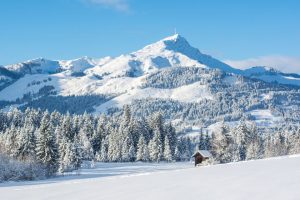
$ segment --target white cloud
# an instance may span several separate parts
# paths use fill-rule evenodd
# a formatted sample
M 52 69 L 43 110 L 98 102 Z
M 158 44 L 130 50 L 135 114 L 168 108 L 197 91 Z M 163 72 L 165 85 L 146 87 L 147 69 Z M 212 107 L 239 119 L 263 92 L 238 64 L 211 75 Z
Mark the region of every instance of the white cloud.
M 255 66 L 265 66 L 272 67 L 286 73 L 300 73 L 300 57 L 279 56 L 262 56 L 262 57 L 246 59 L 244 60 L 225 60 L 224 62 L 236 68 L 243 69 L 244 69 Z
M 129 12 L 130 9 L 129 6 L 128 0 L 85 0 L 90 3 L 99 5 L 107 8 L 111 8 L 116 10 L 118 11 L 125 12 Z

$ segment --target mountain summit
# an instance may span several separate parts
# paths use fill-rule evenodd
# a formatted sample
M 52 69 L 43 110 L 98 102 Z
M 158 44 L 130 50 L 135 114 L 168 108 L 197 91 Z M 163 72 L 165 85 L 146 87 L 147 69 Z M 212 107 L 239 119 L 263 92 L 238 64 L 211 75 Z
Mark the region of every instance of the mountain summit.
M 217 99 L 221 96 L 224 101 L 221 109 L 231 109 L 230 112 L 238 111 L 242 108 L 268 108 L 273 98 L 284 98 L 279 95 L 274 95 L 278 91 L 285 93 L 300 85 L 300 75 L 286 74 L 263 67 L 256 67 L 246 70 L 236 69 L 211 56 L 202 53 L 178 33 L 146 46 L 140 50 L 113 58 L 107 57 L 100 59 L 95 59 L 84 57 L 72 60 L 60 60 L 56 61 L 39 58 L 8 66 L 0 67 L 0 109 L 12 105 L 21 106 L 42 107 L 49 109 L 65 110 L 71 105 L 74 112 L 89 110 L 95 113 L 107 112 L 127 104 L 137 105 L 137 101 L 146 110 L 149 105 L 154 111 L 157 107 L 155 101 L 162 103 L 168 108 L 174 105 L 181 109 L 177 114 L 183 117 L 190 115 L 191 119 L 201 111 L 190 112 L 190 105 L 199 103 L 199 111 L 203 105 L 216 106 L 213 110 L 219 110 Z M 260 94 L 250 106 L 239 100 L 244 95 L 256 95 Z M 241 96 L 235 96 L 235 103 L 228 105 L 232 100 L 227 95 L 233 93 Z M 77 101 L 84 102 L 80 105 L 68 103 L 74 99 L 76 103 L 78 97 L 83 97 Z M 230 117 L 235 118 L 242 115 L 236 113 Z M 278 99 L 271 105 L 275 105 L 282 99 Z M 223 112 L 211 114 L 217 116 Z M 291 92 L 291 96 L 299 97 Z M 151 102 L 143 105 L 144 101 Z M 243 89 L 245 93 L 239 94 Z M 267 91 L 273 91 L 270 95 Z M 258 105 L 260 101 L 265 102 Z
M 168 67 L 197 67 L 209 69 L 219 69 L 226 72 L 232 73 L 241 74 L 241 70 L 235 69 L 228 65 L 208 55 L 201 53 L 198 49 L 191 46 L 186 39 L 178 34 L 174 35 L 166 38 L 152 44 L 148 45 L 140 50 L 131 53 L 126 55 L 122 55 L 101 66 L 101 68 L 95 69 L 94 72 L 102 74 L 104 73 L 108 73 L 112 76 L 122 76 L 126 75 L 133 76 L 140 76 L 151 73 L 157 70 Z

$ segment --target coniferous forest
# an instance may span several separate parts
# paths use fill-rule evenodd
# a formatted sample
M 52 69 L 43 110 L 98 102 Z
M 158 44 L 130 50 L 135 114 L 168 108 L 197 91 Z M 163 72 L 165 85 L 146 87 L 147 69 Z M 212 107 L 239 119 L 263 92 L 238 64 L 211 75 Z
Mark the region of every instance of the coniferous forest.
M 165 162 L 186 161 L 190 160 L 193 153 L 198 149 L 209 150 L 213 155 L 213 163 L 223 163 L 300 153 L 300 132 L 299 128 L 283 127 L 271 133 L 262 133 L 256 128 L 255 123 L 246 123 L 242 120 L 236 127 L 229 127 L 224 123 L 211 133 L 203 130 L 198 138 L 185 137 L 181 132 L 177 132 L 170 122 L 165 121 L 162 113 L 155 113 L 145 118 L 138 118 L 131 114 L 131 107 L 126 105 L 119 114 L 95 116 L 87 113 L 80 115 L 44 111 L 28 108 L 23 112 L 16 109 L 9 112 L 0 112 L 0 180 L 30 180 L 48 177 L 79 169 L 84 161 L 117 162 L 134 162 L 138 161 L 147 162 Z

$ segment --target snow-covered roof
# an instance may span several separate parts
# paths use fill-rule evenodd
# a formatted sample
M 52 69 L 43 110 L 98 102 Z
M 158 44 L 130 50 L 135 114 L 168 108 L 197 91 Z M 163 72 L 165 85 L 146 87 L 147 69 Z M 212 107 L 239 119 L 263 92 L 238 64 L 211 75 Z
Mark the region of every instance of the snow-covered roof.
M 212 157 L 212 155 L 209 151 L 205 150 L 199 150 L 193 154 L 192 157 L 193 157 L 198 153 L 199 153 L 204 157 L 209 157 L 207 158 Z

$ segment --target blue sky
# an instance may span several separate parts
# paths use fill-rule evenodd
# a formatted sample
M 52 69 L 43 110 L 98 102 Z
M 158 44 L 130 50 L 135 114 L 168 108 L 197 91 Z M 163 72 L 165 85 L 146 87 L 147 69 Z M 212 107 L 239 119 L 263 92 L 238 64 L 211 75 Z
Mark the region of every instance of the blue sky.
M 300 72 L 300 0 L 267 0 L 263 1 L 259 0 L 244 1 L 236 0 L 151 0 L 54 0 L 2 0 L 0 4 L 0 64 L 4 65 L 18 62 L 37 57 L 45 57 L 51 59 L 71 59 L 87 55 L 91 57 L 115 56 L 137 50 L 146 45 L 173 34 L 174 28 L 192 44 L 203 52 L 242 68 L 250 64 L 269 64 L 285 71 Z

